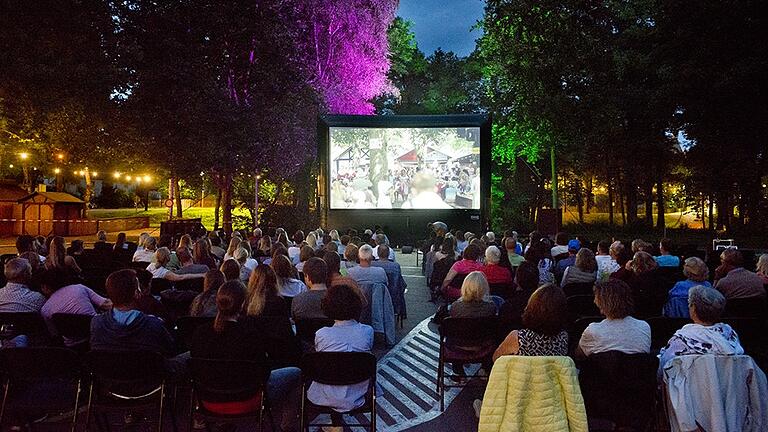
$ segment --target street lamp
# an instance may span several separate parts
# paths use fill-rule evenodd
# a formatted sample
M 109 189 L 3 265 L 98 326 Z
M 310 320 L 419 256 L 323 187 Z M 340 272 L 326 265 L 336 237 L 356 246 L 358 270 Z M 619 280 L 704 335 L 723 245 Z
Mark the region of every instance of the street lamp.
M 25 152 L 23 152 L 18 155 L 22 162 L 22 166 L 23 174 L 24 178 L 22 186 L 26 189 L 31 193 L 32 191 L 32 187 L 29 174 L 29 168 L 28 164 L 29 154 Z

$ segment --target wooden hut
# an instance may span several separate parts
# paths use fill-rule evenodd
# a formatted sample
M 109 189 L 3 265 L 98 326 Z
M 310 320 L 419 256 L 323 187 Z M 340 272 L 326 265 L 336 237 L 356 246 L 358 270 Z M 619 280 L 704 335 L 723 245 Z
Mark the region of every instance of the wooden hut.
M 16 220 L 15 225 L 15 235 L 40 235 L 47 236 L 52 234 L 59 236 L 81 235 L 78 225 L 84 218 L 85 202 L 70 194 L 61 192 L 44 192 L 38 191 L 19 199 L 15 208 L 14 215 Z
M 11 236 L 14 234 L 14 209 L 18 201 L 28 195 L 27 191 L 18 186 L 13 183 L 7 183 L 0 181 L 0 237 Z

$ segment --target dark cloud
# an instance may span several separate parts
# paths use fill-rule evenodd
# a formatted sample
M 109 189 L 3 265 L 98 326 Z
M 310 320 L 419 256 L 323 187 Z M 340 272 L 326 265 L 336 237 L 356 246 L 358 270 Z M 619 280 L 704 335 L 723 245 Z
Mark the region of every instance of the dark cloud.
M 484 0 L 401 0 L 397 15 L 414 22 L 413 29 L 420 49 L 428 55 L 438 48 L 442 48 L 445 51 L 452 51 L 461 56 L 469 55 L 475 49 L 475 40 L 482 35 L 479 29 L 471 30 L 475 23 L 483 17 Z

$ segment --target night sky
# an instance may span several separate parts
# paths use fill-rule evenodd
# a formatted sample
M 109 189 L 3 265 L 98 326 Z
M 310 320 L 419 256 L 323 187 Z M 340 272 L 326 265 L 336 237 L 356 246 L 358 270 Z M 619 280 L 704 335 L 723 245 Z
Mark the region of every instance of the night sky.
M 483 17 L 484 0 L 401 0 L 397 15 L 414 22 L 413 28 L 419 48 L 428 56 L 437 49 L 441 48 L 445 51 L 452 51 L 460 56 L 467 56 L 474 50 L 475 40 L 481 36 L 480 30 L 474 30 L 470 32 L 471 27 Z

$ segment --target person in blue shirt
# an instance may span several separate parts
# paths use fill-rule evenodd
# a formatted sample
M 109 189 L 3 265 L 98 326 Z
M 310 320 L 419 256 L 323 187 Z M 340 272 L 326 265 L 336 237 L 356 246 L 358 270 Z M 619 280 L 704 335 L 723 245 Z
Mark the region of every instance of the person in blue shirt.
M 664 238 L 660 240 L 659 248 L 660 250 L 660 256 L 654 257 L 659 267 L 680 267 L 680 261 L 679 257 L 671 255 L 672 244 L 670 239 Z
M 692 287 L 700 285 L 711 289 L 711 283 L 707 280 L 709 271 L 704 261 L 696 257 L 686 258 L 683 269 L 683 274 L 686 276 L 686 280 L 677 282 L 669 292 L 668 300 L 663 309 L 663 315 L 667 317 L 676 318 L 690 318 L 689 312 L 688 297 L 689 291 Z

